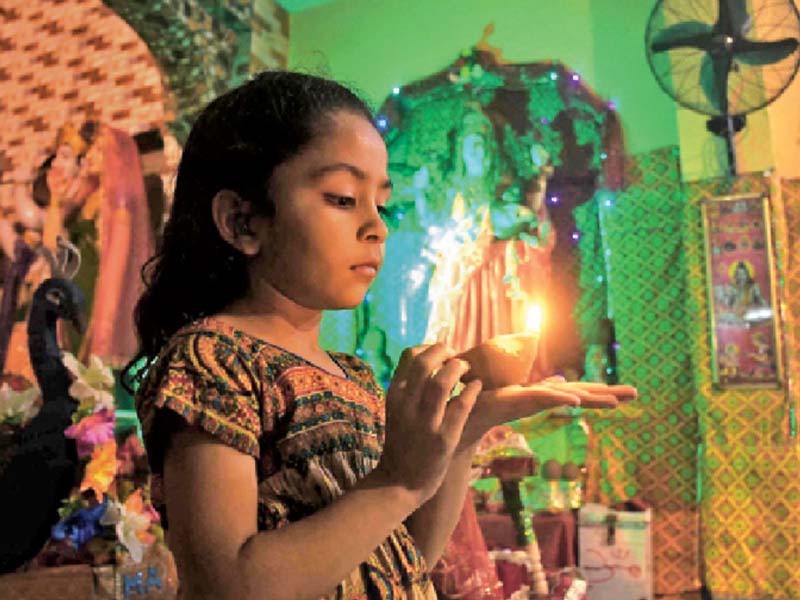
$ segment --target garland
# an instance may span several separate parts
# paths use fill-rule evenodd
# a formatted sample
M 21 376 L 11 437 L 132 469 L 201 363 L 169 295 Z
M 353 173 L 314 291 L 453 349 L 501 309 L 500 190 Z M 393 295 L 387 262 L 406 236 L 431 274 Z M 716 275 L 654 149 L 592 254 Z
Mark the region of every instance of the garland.
M 163 541 L 163 531 L 159 524 L 159 516 L 150 502 L 148 469 L 144 449 L 135 429 L 115 433 L 116 422 L 113 393 L 114 377 L 110 369 L 96 356 L 92 356 L 88 366 L 84 366 L 72 354 L 64 353 L 63 363 L 74 379 L 68 392 L 79 404 L 72 416 L 72 423 L 65 431 L 65 436 L 75 440 L 79 464 L 80 484 L 73 489 L 58 511 L 59 521 L 53 526 L 50 539 L 37 558 L 37 562 L 44 565 L 74 563 L 104 564 L 120 560 L 125 553 L 135 562 L 140 562 L 149 546 L 158 541 Z M 35 386 L 20 390 L 5 383 L 0 388 L 0 426 L 23 427 L 41 410 L 41 391 Z

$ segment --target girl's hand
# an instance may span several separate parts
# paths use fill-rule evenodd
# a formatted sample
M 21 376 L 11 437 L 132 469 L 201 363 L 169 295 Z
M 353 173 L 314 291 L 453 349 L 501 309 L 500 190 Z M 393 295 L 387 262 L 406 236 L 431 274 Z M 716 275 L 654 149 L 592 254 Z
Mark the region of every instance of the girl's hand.
M 441 344 L 430 346 L 418 346 L 404 351 L 388 391 L 386 403 L 387 422 L 384 449 L 379 463 L 375 470 L 383 473 L 389 481 L 416 493 L 420 504 L 430 498 L 436 491 L 445 475 L 452 456 L 461 438 L 464 426 L 481 388 L 479 380 L 469 383 L 459 395 L 451 399 L 451 391 L 470 367 L 466 361 L 454 358 L 455 352 Z
M 536 414 L 546 409 L 561 406 L 580 406 L 584 408 L 600 409 L 615 408 L 622 402 L 637 398 L 638 392 L 634 387 L 627 385 L 608 385 L 600 383 L 580 382 L 568 382 L 560 377 L 553 377 L 534 384 L 510 386 L 483 392 L 479 395 L 465 428 L 460 444 L 461 447 L 468 447 L 477 443 L 488 430 L 497 425 Z

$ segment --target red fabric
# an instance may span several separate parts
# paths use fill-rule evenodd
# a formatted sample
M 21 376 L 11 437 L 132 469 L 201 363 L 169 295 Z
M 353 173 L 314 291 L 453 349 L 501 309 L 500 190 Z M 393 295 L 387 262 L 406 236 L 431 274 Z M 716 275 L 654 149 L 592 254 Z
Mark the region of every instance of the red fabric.
M 84 360 L 91 354 L 97 355 L 107 364 L 120 368 L 134 355 L 138 346 L 133 320 L 133 308 L 142 290 L 140 271 L 145 262 L 153 253 L 154 243 L 139 156 L 134 140 L 124 132 L 102 125 L 97 142 L 102 155 L 102 180 L 103 200 L 100 211 L 100 260 L 93 307 L 81 354 Z
M 472 498 L 472 490 L 469 490 L 463 507 L 461 516 L 440 560 L 432 571 L 432 579 L 440 597 L 464 600 L 500 600 L 504 598 L 502 585 L 499 581 L 482 535 Z
M 575 549 L 576 524 L 574 516 L 570 511 L 555 514 L 541 513 L 534 515 L 532 521 L 540 552 L 542 568 L 548 573 L 553 573 L 576 564 Z M 477 516 L 487 547 L 491 550 L 520 550 L 515 543 L 515 528 L 510 515 L 483 513 Z M 495 564 L 497 575 L 503 587 L 504 598 L 508 598 L 524 584 L 529 585 L 527 570 L 522 566 L 499 560 Z
M 503 587 L 504 598 L 508 598 L 524 585 L 530 585 L 528 573 L 525 566 L 501 560 L 497 560 L 495 564 L 497 573 Z
M 575 518 L 571 510 L 555 514 L 547 513 L 535 514 L 532 520 L 540 552 L 542 565 L 547 572 L 563 569 L 562 568 L 576 565 L 575 554 L 576 528 Z
M 540 552 L 542 565 L 545 570 L 549 572 L 576 565 L 575 555 L 576 527 L 574 515 L 568 511 L 558 513 L 539 513 L 533 516 L 532 522 Z M 492 550 L 509 549 L 520 549 L 515 543 L 515 530 L 511 516 L 504 514 L 480 514 L 478 519 L 487 547 Z
M 483 534 L 486 546 L 491 550 L 515 550 L 519 549 L 515 542 L 515 534 L 514 525 L 510 515 L 506 514 L 483 513 L 478 516 L 479 525 Z
M 452 326 L 441 341 L 457 351 L 465 351 L 495 336 L 524 331 L 527 309 L 532 301 L 547 306 L 547 292 L 546 283 L 550 278 L 550 260 L 551 244 L 534 247 L 522 241 L 494 241 L 485 248 L 480 266 L 471 273 L 457 306 L 453 307 L 455 313 Z M 521 291 L 527 301 L 509 297 L 510 286 L 502 280 L 510 269 L 511 244 L 519 262 L 516 267 Z M 540 363 L 542 350 L 540 346 Z

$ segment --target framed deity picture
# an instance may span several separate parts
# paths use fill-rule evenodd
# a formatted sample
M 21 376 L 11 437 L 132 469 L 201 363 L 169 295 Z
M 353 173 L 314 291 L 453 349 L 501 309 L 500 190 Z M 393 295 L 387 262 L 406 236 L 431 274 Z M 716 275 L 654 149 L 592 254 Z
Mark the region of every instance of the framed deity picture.
M 705 235 L 707 290 L 711 327 L 713 383 L 718 388 L 743 387 L 780 387 L 782 379 L 782 354 L 769 202 L 769 198 L 759 194 L 710 198 L 703 202 L 702 210 Z

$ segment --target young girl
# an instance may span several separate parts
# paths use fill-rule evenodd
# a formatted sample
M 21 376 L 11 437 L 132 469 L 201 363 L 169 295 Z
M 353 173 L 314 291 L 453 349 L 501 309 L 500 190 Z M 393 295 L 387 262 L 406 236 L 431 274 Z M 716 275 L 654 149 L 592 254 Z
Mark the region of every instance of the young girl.
M 631 388 L 583 387 L 554 382 L 481 393 L 481 382 L 472 382 L 451 399 L 451 392 L 469 367 L 442 344 L 410 349 L 403 354 L 385 400 L 370 368 L 358 358 L 319 349 L 318 334 L 322 310 L 354 308 L 360 303 L 381 266 L 387 229 L 380 216 L 390 196 L 386 150 L 367 105 L 338 83 L 296 73 L 268 72 L 219 98 L 200 115 L 186 143 L 177 178 L 174 203 L 161 248 L 147 271 L 147 288 L 137 307 L 136 319 L 147 370 L 137 394 L 137 406 L 155 481 L 154 492 L 177 563 L 183 599 L 436 598 L 427 571 L 440 554 L 459 515 L 466 489 L 472 454 L 481 435 L 492 425 L 562 403 L 614 407 L 619 398 L 635 394 Z

